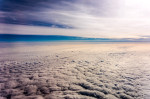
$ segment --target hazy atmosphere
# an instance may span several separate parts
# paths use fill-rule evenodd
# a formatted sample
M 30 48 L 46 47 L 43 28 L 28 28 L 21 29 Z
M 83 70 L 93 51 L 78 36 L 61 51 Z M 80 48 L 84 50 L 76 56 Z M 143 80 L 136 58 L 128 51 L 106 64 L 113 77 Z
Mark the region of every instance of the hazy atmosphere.
M 150 0 L 0 0 L 0 99 L 150 99 Z

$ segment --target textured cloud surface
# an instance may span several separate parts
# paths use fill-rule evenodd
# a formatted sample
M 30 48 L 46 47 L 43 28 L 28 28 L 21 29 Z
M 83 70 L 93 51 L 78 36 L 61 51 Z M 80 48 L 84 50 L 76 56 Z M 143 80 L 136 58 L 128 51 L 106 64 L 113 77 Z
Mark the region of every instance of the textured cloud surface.
M 0 28 L 0 33 L 15 34 L 32 34 L 55 35 L 65 35 L 74 36 L 95 37 L 118 38 L 138 38 L 149 35 L 150 28 L 150 23 L 149 16 L 150 8 L 149 6 L 150 2 L 147 0 L 121 0 L 123 1 L 117 0 L 74 0 L 43 0 L 36 0 L 31 1 L 27 0 L 0 0 L 0 24 L 1 30 Z
M 55 46 L 44 43 L 46 45 L 40 45 L 38 42 L 38 45 L 31 43 L 28 46 L 27 43 L 23 43 L 3 44 L 1 42 L 0 47 L 0 99 L 149 99 L 150 95 L 150 82 L 149 78 L 150 72 L 150 61 L 150 45 L 148 44 L 85 44 L 73 45 L 71 44 L 63 45 L 59 45 Z M 11 47 L 7 45 L 12 45 Z

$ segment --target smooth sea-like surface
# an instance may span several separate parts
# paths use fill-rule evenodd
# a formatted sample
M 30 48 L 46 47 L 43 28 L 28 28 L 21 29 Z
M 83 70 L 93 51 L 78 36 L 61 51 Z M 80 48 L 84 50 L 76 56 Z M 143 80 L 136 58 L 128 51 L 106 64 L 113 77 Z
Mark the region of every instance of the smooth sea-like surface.
M 0 42 L 147 42 L 150 40 L 148 39 L 135 39 L 133 38 L 134 39 L 124 38 L 94 38 L 82 37 L 72 36 L 56 35 L 28 35 L 12 34 L 0 34 Z

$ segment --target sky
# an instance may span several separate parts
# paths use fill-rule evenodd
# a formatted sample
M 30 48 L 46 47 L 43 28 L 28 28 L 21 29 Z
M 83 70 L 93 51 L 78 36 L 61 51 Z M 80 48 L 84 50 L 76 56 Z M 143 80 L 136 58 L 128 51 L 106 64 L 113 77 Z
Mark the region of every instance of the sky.
M 77 36 L 85 37 L 104 38 L 150 38 L 150 0 L 0 0 L 0 34 L 19 34 L 52 35 L 56 35 Z

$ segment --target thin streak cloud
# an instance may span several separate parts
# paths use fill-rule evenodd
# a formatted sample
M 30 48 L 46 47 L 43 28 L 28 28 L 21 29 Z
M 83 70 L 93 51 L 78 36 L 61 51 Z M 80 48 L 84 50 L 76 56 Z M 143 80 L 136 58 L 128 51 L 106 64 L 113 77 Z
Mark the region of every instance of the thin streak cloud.
M 147 2 L 147 0 L 132 0 L 134 1 L 126 0 L 95 0 L 97 1 L 89 0 L 75 0 L 77 1 L 69 0 L 63 0 L 59 1 L 53 0 L 48 0 L 44 1 L 40 0 L 34 1 L 22 0 L 22 2 L 21 2 L 17 0 L 10 1 L 12 0 L 8 0 L 4 1 L 0 1 L 2 2 L 0 9 L 0 22 L 3 29 L 0 30 L 0 33 L 17 34 L 28 34 L 55 35 L 59 35 L 78 36 L 89 37 L 93 37 L 120 38 L 139 38 L 143 36 L 141 35 L 149 35 L 150 33 L 150 20 L 147 18 L 150 17 L 149 12 L 150 12 L 150 8 L 148 5 L 150 2 Z M 38 29 L 38 31 L 36 30 L 34 29 Z M 12 5 L 9 7 L 7 6 Z

